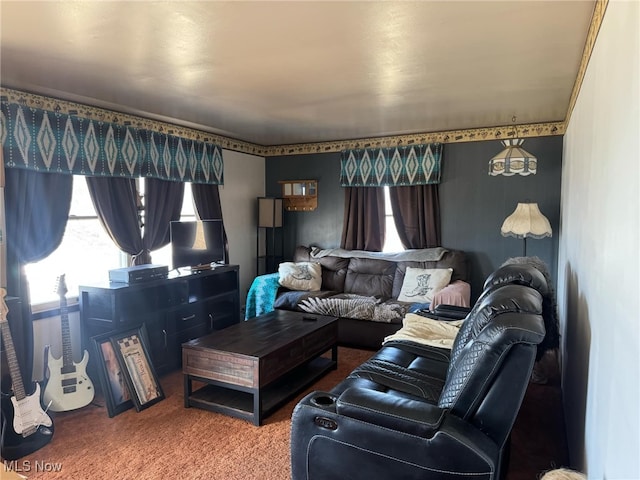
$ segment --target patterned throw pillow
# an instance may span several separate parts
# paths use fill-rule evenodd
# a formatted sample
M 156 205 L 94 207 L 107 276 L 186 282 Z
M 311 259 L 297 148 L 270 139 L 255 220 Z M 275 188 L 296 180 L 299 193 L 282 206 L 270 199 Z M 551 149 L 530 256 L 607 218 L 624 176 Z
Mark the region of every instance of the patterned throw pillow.
M 321 289 L 322 278 L 321 267 L 320 263 L 310 262 L 284 262 L 279 265 L 279 284 L 292 290 L 311 291 L 317 291 Z
M 449 284 L 453 270 L 452 268 L 440 269 L 424 269 L 407 267 L 398 301 L 418 303 L 432 302 L 434 294 Z

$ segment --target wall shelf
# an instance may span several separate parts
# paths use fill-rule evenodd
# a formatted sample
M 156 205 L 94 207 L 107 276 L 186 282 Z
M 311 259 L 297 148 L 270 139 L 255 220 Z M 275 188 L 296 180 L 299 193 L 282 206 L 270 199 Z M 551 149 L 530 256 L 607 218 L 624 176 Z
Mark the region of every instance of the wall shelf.
M 314 211 L 317 207 L 317 196 L 318 192 L 316 180 L 288 180 L 279 182 L 282 186 L 282 195 L 284 202 L 284 208 L 288 211 Z

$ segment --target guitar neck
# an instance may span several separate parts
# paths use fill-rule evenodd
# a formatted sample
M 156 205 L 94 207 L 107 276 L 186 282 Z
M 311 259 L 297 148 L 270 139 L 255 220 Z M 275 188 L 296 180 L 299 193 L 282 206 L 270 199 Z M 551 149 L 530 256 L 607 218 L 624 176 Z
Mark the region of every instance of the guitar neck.
M 70 329 L 69 322 L 67 301 L 64 296 L 61 296 L 60 301 L 61 323 L 62 340 L 63 360 L 63 366 L 69 366 L 73 364 L 73 360 Z
M 4 344 L 12 382 L 13 390 L 16 400 L 20 401 L 26 397 L 25 390 L 14 346 L 8 322 L 5 320 L 1 322 L 1 333 Z

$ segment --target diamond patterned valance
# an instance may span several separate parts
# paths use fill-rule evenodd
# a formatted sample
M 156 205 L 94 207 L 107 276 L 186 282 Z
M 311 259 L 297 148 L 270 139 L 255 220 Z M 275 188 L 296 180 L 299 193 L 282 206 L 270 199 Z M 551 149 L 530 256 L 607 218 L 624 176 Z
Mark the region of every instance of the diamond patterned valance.
M 372 186 L 407 186 L 412 185 L 435 184 L 440 183 L 440 171 L 442 151 L 442 143 L 417 145 L 349 150 L 342 151 L 341 168 L 341 186 Z
M 39 108 L 26 101 L 12 101 L 6 94 L 1 99 L 0 132 L 5 164 L 6 168 L 21 168 L 45 172 L 53 172 L 92 176 L 151 177 L 167 180 L 212 184 L 223 184 L 223 161 L 221 148 L 213 143 L 160 131 L 141 128 L 128 122 L 122 122 L 117 113 L 109 117 L 117 121 L 100 120 L 78 115 L 73 110 L 58 108 Z

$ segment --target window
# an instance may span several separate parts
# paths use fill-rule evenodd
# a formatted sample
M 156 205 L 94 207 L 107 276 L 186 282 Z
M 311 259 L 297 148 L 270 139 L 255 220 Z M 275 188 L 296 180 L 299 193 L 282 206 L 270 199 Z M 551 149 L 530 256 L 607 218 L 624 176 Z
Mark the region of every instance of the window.
M 55 291 L 57 277 L 64 274 L 69 297 L 78 296 L 78 285 L 89 285 L 108 281 L 108 270 L 125 266 L 127 265 L 127 256 L 118 249 L 103 228 L 94 209 L 85 178 L 81 176 L 74 176 L 72 197 L 69 218 L 61 244 L 53 253 L 43 260 L 24 266 L 29 284 L 31 304 L 39 304 L 60 299 Z
M 79 285 L 94 285 L 108 283 L 108 270 L 128 266 L 129 256 L 119 250 L 105 231 L 96 214 L 84 176 L 74 176 L 72 197 L 69 218 L 61 244 L 53 253 L 43 260 L 24 266 L 29 284 L 31 301 L 32 305 L 58 301 L 59 297 L 55 290 L 57 277 L 65 273 L 65 282 L 68 290 L 67 298 L 77 297 Z M 190 183 L 185 183 L 185 189 L 181 220 L 195 219 L 195 214 Z M 152 252 L 152 259 L 155 264 L 171 265 L 171 254 L 170 245 Z M 144 181 L 139 181 L 140 194 L 144 194 Z
M 193 200 L 191 188 L 191 183 L 185 183 L 184 193 L 180 221 L 191 221 L 196 220 L 195 206 Z M 152 261 L 153 264 L 166 265 L 171 268 L 172 264 L 171 259 L 171 245 L 167 244 L 166 246 L 151 253 Z
M 386 229 L 385 242 L 383 248 L 383 252 L 399 252 L 404 250 L 404 248 L 398 234 L 393 217 L 389 192 L 389 186 L 384 186 L 385 202 L 385 225 Z

